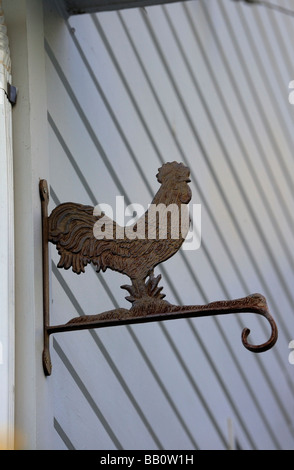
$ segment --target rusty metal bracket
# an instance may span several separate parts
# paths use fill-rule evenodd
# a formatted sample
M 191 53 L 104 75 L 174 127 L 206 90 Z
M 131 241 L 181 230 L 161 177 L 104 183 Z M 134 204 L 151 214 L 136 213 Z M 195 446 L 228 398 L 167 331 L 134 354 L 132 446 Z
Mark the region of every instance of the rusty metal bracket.
M 49 194 L 47 182 L 46 180 L 40 180 L 39 188 L 41 203 L 42 232 L 42 254 L 43 276 L 43 336 L 44 346 L 42 359 L 43 361 L 43 367 L 45 375 L 51 375 L 52 366 L 50 356 L 49 334 L 48 330 L 50 322 L 50 302 L 49 279 L 49 258 L 48 235 L 48 214 Z
M 163 300 L 162 287 L 158 287 L 161 276 L 154 277 L 154 267 L 171 257 L 179 250 L 185 238 L 182 234 L 177 238 L 173 238 L 171 222 L 165 239 L 160 238 L 158 223 L 154 226 L 153 237 L 129 239 L 124 233 L 123 238 L 115 236 L 124 228 L 118 226 L 114 221 L 110 222 L 113 236 L 111 239 L 99 238 L 95 232 L 95 223 L 101 221 L 104 214 L 94 215 L 94 207 L 73 203 L 63 203 L 56 207 L 48 217 L 49 192 L 46 180 L 41 180 L 39 184 L 42 218 L 43 266 L 43 302 L 44 336 L 43 365 L 45 375 L 50 375 L 52 370 L 50 355 L 50 335 L 56 333 L 131 324 L 163 321 L 175 319 L 234 314 L 242 312 L 259 314 L 267 319 L 271 328 L 271 334 L 268 341 L 259 345 L 250 344 L 247 340 L 250 330 L 245 327 L 242 332 L 242 342 L 247 350 L 258 353 L 266 351 L 275 345 L 278 335 L 277 326 L 268 309 L 266 299 L 260 294 L 253 294 L 240 299 L 216 301 L 203 305 L 177 306 Z M 120 308 L 93 315 L 87 315 L 74 318 L 65 324 L 50 326 L 49 295 L 49 242 L 56 245 L 60 258 L 58 268 L 71 269 L 78 274 L 84 272 L 85 266 L 90 263 L 94 264 L 98 272 L 108 268 L 127 275 L 131 281 L 131 285 L 120 286 L 131 294 L 125 298 L 133 304 L 130 309 Z M 158 170 L 157 179 L 161 186 L 152 202 L 155 206 L 162 202 L 167 206 L 172 203 L 178 205 L 187 205 L 191 198 L 191 191 L 189 187 L 189 169 L 182 164 L 174 162 L 165 164 Z M 144 222 L 146 230 L 151 216 L 147 211 L 144 215 Z M 136 223 L 132 229 L 138 229 Z

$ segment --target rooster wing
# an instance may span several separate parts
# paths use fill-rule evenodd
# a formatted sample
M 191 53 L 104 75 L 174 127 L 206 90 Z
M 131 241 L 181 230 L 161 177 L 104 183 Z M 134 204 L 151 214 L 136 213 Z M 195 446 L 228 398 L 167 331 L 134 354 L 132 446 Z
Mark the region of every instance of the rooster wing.
M 148 239 L 130 239 L 125 236 L 121 239 L 116 239 L 117 224 L 113 221 L 113 239 L 98 239 L 94 236 L 93 229 L 95 224 L 103 215 L 97 216 L 92 214 L 95 207 L 73 203 L 63 203 L 56 207 L 52 212 L 48 220 L 49 241 L 56 245 L 60 258 L 58 265 L 59 268 L 69 269 L 71 267 L 74 272 L 78 274 L 85 271 L 85 266 L 90 263 L 96 266 L 97 271 L 104 271 L 108 268 L 126 274 L 131 278 L 140 277 L 145 277 L 153 267 L 173 255 L 179 248 L 179 240 L 172 240 L 172 244 L 167 244 L 164 240 Z

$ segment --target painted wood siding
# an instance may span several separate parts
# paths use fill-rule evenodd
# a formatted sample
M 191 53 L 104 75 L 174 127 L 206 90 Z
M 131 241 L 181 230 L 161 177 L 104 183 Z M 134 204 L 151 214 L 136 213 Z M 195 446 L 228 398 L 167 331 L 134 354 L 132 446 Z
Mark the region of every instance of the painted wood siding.
M 50 164 L 51 210 L 59 203 L 69 201 L 87 204 L 107 203 L 115 207 L 116 196 L 124 195 L 125 204 L 140 203 L 147 207 L 158 188 L 156 170 L 166 161 L 180 161 L 191 167 L 192 204 L 202 204 L 202 241 L 199 250 L 180 252 L 155 271 L 163 275 L 161 284 L 169 301 L 178 304 L 193 304 L 240 297 L 255 292 L 264 293 L 279 329 L 279 341 L 272 351 L 259 355 L 248 352 L 241 343 L 241 331 L 246 325 L 253 331 L 249 340 L 261 343 L 268 339 L 269 329 L 265 321 L 252 314 L 213 318 L 186 320 L 58 334 L 53 337 L 53 372 L 51 378 L 54 391 L 56 449 L 226 449 L 229 445 L 229 422 L 234 426 L 234 446 L 244 449 L 294 449 L 293 402 L 294 385 L 293 366 L 288 362 L 290 340 L 294 338 L 294 305 L 293 128 L 294 108 L 288 101 L 288 84 L 294 77 L 292 61 L 293 17 L 258 6 L 250 6 L 226 0 L 213 1 L 205 0 L 72 17 L 63 20 L 49 2 L 45 2 L 45 48 L 47 56 L 48 118 Z M 57 268 L 58 254 L 52 245 L 52 324 L 65 322 L 77 315 L 93 314 L 128 304 L 119 286 L 130 281 L 123 276 L 109 271 L 98 275 L 90 265 L 81 276 Z M 280 5 L 291 9 L 291 1 L 275 0 Z

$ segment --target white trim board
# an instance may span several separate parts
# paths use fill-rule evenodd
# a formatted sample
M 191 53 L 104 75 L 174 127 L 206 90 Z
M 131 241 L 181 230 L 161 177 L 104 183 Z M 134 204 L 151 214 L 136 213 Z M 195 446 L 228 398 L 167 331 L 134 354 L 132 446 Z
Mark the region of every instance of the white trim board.
M 14 193 L 15 207 L 14 213 L 15 233 L 15 286 L 15 430 L 21 441 L 18 447 L 29 450 L 53 448 L 50 441 L 53 418 L 50 412 L 51 393 L 49 393 L 50 383 L 44 376 L 42 365 L 43 333 L 42 303 L 43 305 L 42 282 L 41 216 L 39 192 L 39 179 L 44 178 L 49 180 L 48 147 L 47 136 L 47 94 L 44 52 L 43 3 L 38 0 L 2 0 L 9 36 L 11 58 L 13 65 L 13 84 L 18 88 L 18 99 L 12 115 L 13 131 Z
M 0 0 L 0 211 L 1 215 L 0 220 L 0 449 L 13 449 L 14 443 L 14 214 L 13 191 L 13 165 L 12 142 L 11 105 L 6 95 L 7 85 L 11 78 L 10 73 L 11 69 L 10 54 L 7 33 L 2 5 Z

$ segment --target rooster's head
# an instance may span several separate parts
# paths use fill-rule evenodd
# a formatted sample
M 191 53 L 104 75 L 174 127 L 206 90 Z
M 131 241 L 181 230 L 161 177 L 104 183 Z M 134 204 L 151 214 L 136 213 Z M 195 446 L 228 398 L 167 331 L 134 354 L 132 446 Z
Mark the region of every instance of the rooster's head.
M 156 176 L 158 181 L 164 186 L 168 186 L 171 192 L 176 192 L 180 202 L 186 204 L 191 200 L 192 193 L 187 183 L 191 181 L 189 177 L 190 176 L 190 172 L 189 168 L 180 163 L 174 161 L 166 163 L 160 168 Z

